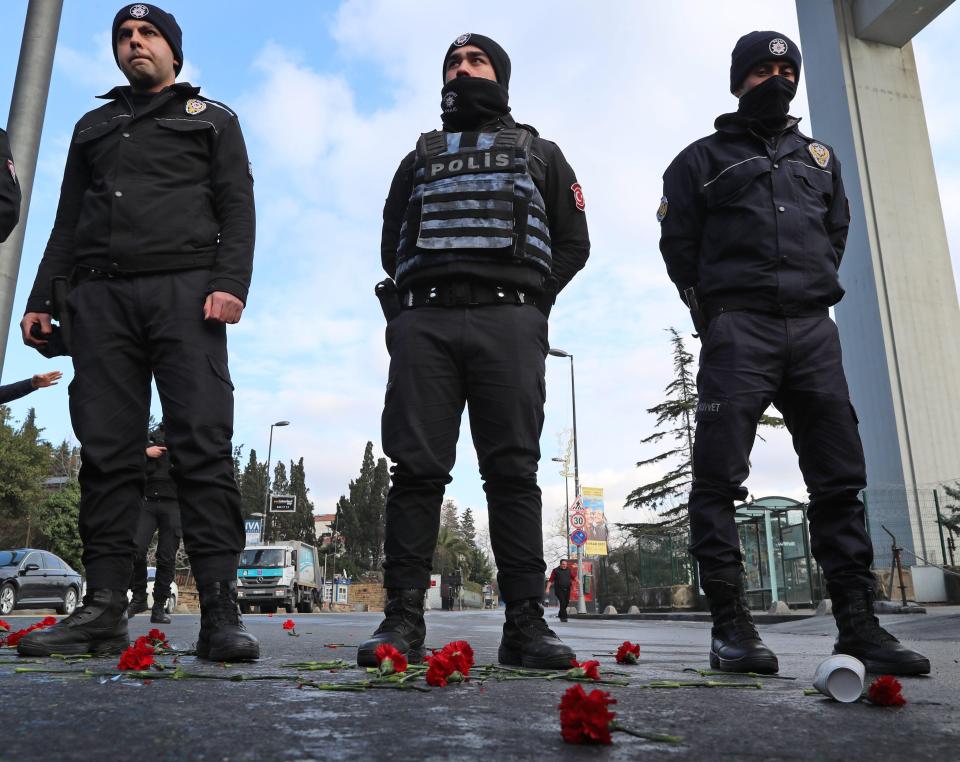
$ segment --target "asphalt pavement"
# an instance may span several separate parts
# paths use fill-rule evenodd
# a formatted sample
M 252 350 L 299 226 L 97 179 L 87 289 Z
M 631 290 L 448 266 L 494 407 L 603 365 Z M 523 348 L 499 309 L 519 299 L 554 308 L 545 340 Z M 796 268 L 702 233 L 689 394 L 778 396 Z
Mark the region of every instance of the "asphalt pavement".
M 707 622 L 591 620 L 552 624 L 582 659 L 597 658 L 603 671 L 627 672 L 628 686 L 601 686 L 616 698 L 617 721 L 629 727 L 682 737 L 677 746 L 616 734 L 610 748 L 571 746 L 561 740 L 557 705 L 569 683 L 557 680 L 475 681 L 427 692 L 378 690 L 351 693 L 302 689 L 291 679 L 228 681 L 208 679 L 144 680 L 84 676 L 80 671 L 110 672 L 117 659 L 95 659 L 79 665 L 52 660 L 17 660 L 10 649 L 0 649 L 0 690 L 5 699 L 0 732 L 0 760 L 262 760 L 633 759 L 648 759 L 960 760 L 960 610 L 931 608 L 926 616 L 885 616 L 881 621 L 905 643 L 931 657 L 931 676 L 901 679 L 907 706 L 897 709 L 838 702 L 806 694 L 818 663 L 829 654 L 835 630 L 831 619 L 821 617 L 761 626 L 763 638 L 780 656 L 781 676 L 796 680 L 703 677 L 687 669 L 707 669 Z M 296 675 L 285 663 L 355 658 L 355 647 L 378 625 L 380 613 L 245 616 L 247 627 L 261 640 L 263 657 L 257 664 L 219 665 L 179 656 L 179 666 L 189 673 L 257 677 Z M 447 612 L 428 612 L 428 646 L 438 648 L 451 640 L 466 639 L 474 646 L 478 665 L 495 662 L 503 611 Z M 173 623 L 161 627 L 175 648 L 190 649 L 200 625 L 198 615 L 175 615 Z M 697 687 L 649 688 L 653 680 L 759 683 L 761 688 Z M 640 664 L 629 667 L 615 665 L 612 653 L 624 639 L 641 644 Z M 306 679 L 334 682 L 363 680 L 365 672 L 355 667 L 338 671 L 301 673 Z M 153 626 L 141 615 L 131 621 L 131 638 L 145 633 Z M 15 672 L 16 668 L 71 670 L 69 674 Z M 6 617 L 14 628 L 27 626 L 37 617 Z M 297 637 L 289 635 L 281 625 L 288 618 L 295 620 Z

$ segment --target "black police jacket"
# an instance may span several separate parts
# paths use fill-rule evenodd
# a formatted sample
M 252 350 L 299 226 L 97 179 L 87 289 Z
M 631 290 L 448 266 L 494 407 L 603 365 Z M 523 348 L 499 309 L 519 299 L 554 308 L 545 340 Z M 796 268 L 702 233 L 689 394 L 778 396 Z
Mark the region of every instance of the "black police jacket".
M 530 172 L 545 202 L 552 249 L 552 276 L 558 280 L 558 290 L 562 289 L 584 265 L 589 255 L 590 245 L 582 192 L 572 169 L 556 144 L 539 137 L 534 129 L 521 124 L 532 133 Z M 516 261 L 469 262 L 448 261 L 432 267 L 419 269 L 397 283 L 401 289 L 422 282 L 432 283 L 451 280 L 474 280 L 500 285 L 539 291 L 543 289 L 544 274 L 532 266 Z M 381 247 L 381 261 L 384 269 L 391 278 L 396 276 L 397 252 L 402 224 L 407 214 L 407 206 L 413 189 L 416 154 L 415 149 L 404 158 L 394 176 L 384 208 Z M 491 124 L 482 126 L 481 131 L 492 131 L 519 126 L 508 114 Z
M 76 265 L 117 273 L 159 272 L 208 266 L 212 273 L 207 292 L 226 291 L 246 302 L 251 275 L 255 234 L 253 179 L 237 115 L 221 104 L 199 96 L 199 88 L 180 82 L 157 94 L 147 106 L 134 114 L 129 87 L 117 87 L 102 97 L 110 102 L 86 114 L 76 125 L 69 150 L 55 223 L 27 304 L 27 312 L 48 312 L 50 278 L 69 274 Z
M 146 457 L 145 471 L 146 477 L 145 496 L 149 499 L 176 499 L 178 495 L 175 482 L 170 474 L 172 463 L 168 452 L 164 452 L 159 458 Z
M 832 148 L 800 133 L 793 118 L 784 133 L 767 140 L 747 127 L 734 113 L 717 118 L 715 133 L 693 143 L 679 154 L 664 173 L 664 196 L 657 214 L 661 224 L 660 248 L 670 277 L 681 293 L 692 285 L 709 316 L 723 309 L 752 309 L 787 315 L 817 313 L 838 302 L 843 295 L 837 272 L 844 249 L 850 217 L 838 161 Z
M 4 130 L 0 128 L 0 242 L 5 241 L 19 221 L 21 198 L 21 192 L 7 134 Z

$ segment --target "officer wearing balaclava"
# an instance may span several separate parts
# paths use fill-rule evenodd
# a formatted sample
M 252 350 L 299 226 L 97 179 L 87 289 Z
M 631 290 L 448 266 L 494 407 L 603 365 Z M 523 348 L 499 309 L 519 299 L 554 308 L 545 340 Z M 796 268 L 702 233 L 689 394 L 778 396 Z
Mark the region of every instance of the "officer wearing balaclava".
M 4 241 L 16 226 L 19 220 L 21 200 L 21 192 L 7 132 L 0 128 L 0 242 Z
M 546 626 L 541 605 L 544 580 L 540 493 L 536 479 L 543 412 L 548 313 L 556 295 L 583 266 L 590 252 L 583 194 L 574 173 L 558 147 L 512 117 L 509 104 L 510 58 L 497 42 L 480 34 L 461 34 L 443 55 L 442 129 L 424 133 L 395 174 L 384 209 L 381 252 L 383 268 L 396 283 L 395 310 L 383 305 L 389 319 L 385 338 L 391 358 L 382 423 L 383 450 L 395 463 L 386 509 L 384 583 L 388 593 L 384 619 L 374 636 L 359 647 L 358 664 L 376 666 L 376 647 L 389 642 L 415 662 L 423 659 L 425 631 L 423 607 L 439 525 L 441 502 L 453 468 L 463 409 L 466 405 L 488 502 L 491 539 L 506 616 L 499 661 L 528 667 L 566 669 L 575 654 Z
M 739 100 L 738 110 L 715 119 L 715 132 L 685 148 L 667 168 L 657 217 L 661 225 L 660 247 L 670 277 L 691 309 L 701 340 L 692 489 L 689 500 L 692 546 L 713 619 L 710 659 L 712 668 L 738 672 L 777 672 L 778 658 L 760 639 L 746 605 L 739 537 L 734 519 L 734 501 L 746 499 L 745 481 L 758 420 L 771 403 L 779 409 L 792 436 L 810 498 L 808 513 L 812 550 L 825 575 L 839 632 L 834 651 L 858 657 L 870 671 L 892 674 L 927 674 L 929 660 L 903 646 L 880 626 L 873 612 L 872 547 L 859 494 L 867 485 L 863 451 L 841 361 L 840 336 L 827 311 L 845 294 L 838 278 L 850 217 L 838 160 L 831 146 L 802 134 L 789 110 L 801 71 L 800 49 L 784 33 L 757 30 L 742 37 L 733 49 L 729 89 Z

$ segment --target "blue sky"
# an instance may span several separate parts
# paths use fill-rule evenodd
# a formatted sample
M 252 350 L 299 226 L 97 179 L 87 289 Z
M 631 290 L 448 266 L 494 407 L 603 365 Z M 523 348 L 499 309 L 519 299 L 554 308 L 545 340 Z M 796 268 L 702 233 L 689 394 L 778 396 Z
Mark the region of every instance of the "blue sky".
M 794 3 L 786 0 L 586 3 L 569 0 L 456 4 L 450 2 L 365 0 L 295 3 L 284 0 L 172 0 L 163 6 L 176 15 L 184 31 L 185 69 L 181 76 L 239 112 L 256 178 L 258 234 L 254 279 L 244 320 L 230 330 L 231 368 L 237 388 L 236 442 L 265 455 L 270 422 L 291 419 L 274 437 L 274 458 L 305 458 L 309 486 L 318 511 L 328 513 L 357 471 L 367 439 L 379 449 L 379 423 L 388 359 L 383 344 L 383 321 L 371 287 L 380 279 L 379 236 L 382 205 L 394 169 L 421 132 L 438 126 L 441 59 L 450 40 L 467 30 L 497 38 L 514 60 L 510 102 L 515 116 L 561 146 L 584 188 L 594 253 L 585 269 L 562 295 L 551 319 L 551 343 L 575 354 L 582 484 L 606 488 L 608 512 L 615 518 L 639 518 L 621 503 L 631 488 L 656 476 L 633 465 L 653 452 L 638 445 L 653 423 L 644 410 L 658 401 L 671 373 L 665 327 L 687 328 L 688 318 L 662 268 L 655 217 L 663 169 L 682 147 L 710 131 L 715 115 L 736 108 L 727 88 L 729 53 L 738 36 L 752 29 L 775 28 L 799 40 Z M 118 2 L 66 0 L 16 298 L 15 322 L 22 309 L 54 217 L 67 146 L 74 121 L 97 104 L 92 97 L 123 81 L 110 52 L 109 30 Z M 960 149 L 955 133 L 960 112 L 950 71 L 938 63 L 960 35 L 960 11 L 954 4 L 914 41 L 954 263 L 960 246 Z M 18 419 L 33 405 L 49 439 L 73 438 L 67 411 L 68 362 L 49 362 L 22 346 L 15 327 L 9 339 L 3 377 L 6 383 L 54 367 L 65 371 L 64 383 L 11 405 Z M 570 425 L 568 361 L 550 358 L 541 476 L 548 536 L 563 505 L 564 484 L 550 458 L 561 453 L 560 440 Z M 776 432 L 754 450 L 751 493 L 803 496 L 803 488 L 788 435 Z M 27 1 L 3 0 L 0 18 L 8 43 L 0 54 L 0 103 L 9 103 Z M 450 496 L 485 520 L 483 493 L 465 422 Z M 808 117 L 803 83 L 791 112 Z

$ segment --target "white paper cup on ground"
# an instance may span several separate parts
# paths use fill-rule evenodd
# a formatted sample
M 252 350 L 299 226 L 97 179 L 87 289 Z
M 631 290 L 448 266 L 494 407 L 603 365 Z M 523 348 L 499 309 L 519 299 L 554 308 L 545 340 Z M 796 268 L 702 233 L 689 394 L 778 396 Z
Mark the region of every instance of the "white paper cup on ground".
M 862 694 L 865 675 L 865 668 L 862 662 L 851 656 L 838 654 L 830 657 L 820 663 L 815 674 L 814 687 L 823 694 L 839 702 L 850 703 L 858 701 Z

